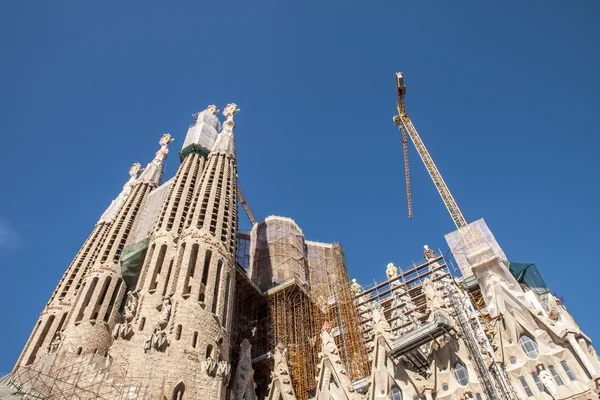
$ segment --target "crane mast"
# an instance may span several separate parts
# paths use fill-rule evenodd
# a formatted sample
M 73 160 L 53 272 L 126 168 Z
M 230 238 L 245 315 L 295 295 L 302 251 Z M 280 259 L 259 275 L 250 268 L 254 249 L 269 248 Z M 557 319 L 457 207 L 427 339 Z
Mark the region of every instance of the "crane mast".
M 404 85 L 402 72 L 396 73 L 396 83 L 398 102 L 398 115 L 394 117 L 394 124 L 399 127 L 402 135 L 407 196 L 409 218 L 412 218 L 412 196 L 410 184 L 410 177 L 406 136 L 410 138 L 414 145 L 442 199 L 457 228 L 466 226 L 467 222 L 459 208 L 420 136 L 405 111 L 404 106 L 404 99 L 406 92 L 406 86 Z
M 238 199 L 244 210 L 247 216 L 247 217 L 253 227 L 256 223 L 256 221 L 250 208 L 248 204 L 238 183 L 237 186 L 237 191 Z

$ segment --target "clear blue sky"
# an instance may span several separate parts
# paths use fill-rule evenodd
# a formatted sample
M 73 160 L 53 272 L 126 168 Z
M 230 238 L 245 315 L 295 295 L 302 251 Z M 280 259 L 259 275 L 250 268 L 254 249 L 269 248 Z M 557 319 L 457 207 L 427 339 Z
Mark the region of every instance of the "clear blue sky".
M 417 155 L 411 148 L 415 219 L 407 221 L 400 137 L 391 120 L 395 110 L 394 72 L 404 71 L 408 88 L 407 109 L 468 220 L 484 217 L 511 261 L 536 262 L 550 288 L 563 298 L 586 333 L 600 342 L 600 326 L 597 315 L 600 270 L 593 260 L 599 239 L 598 136 L 600 7 L 599 1 L 373 1 L 163 2 L 158 6 L 148 1 L 4 1 L 0 2 L 0 129 L 2 136 L 0 215 L 0 303 L 2 307 L 0 372 L 9 373 L 53 289 L 104 209 L 120 191 L 132 162 L 150 162 L 162 134 L 169 131 L 177 140 L 173 148 L 179 150 L 192 114 L 211 104 L 237 103 L 242 110 L 237 116 L 237 148 L 241 183 L 257 218 L 273 214 L 294 217 L 310 240 L 341 242 L 345 248 L 351 276 L 364 283 L 382 279 L 388 261 L 404 267 L 421 257 L 423 244 L 446 249 L 443 235 L 455 228 Z M 180 161 L 173 150 L 165 175 L 173 176 Z M 243 229 L 249 227 L 242 214 Z

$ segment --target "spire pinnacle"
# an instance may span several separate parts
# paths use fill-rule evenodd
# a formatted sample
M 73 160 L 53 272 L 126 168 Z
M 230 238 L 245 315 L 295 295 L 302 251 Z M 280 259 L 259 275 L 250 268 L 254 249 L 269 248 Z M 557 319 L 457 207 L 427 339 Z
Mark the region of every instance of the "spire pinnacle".
M 235 103 L 229 103 L 223 111 L 223 115 L 227 118 L 223 124 L 223 128 L 212 148 L 211 153 L 224 153 L 235 157 L 235 148 L 233 132 L 235 125 L 233 118 L 240 111 Z
M 124 185 L 120 193 L 111 203 L 99 219 L 98 223 L 105 222 L 109 222 L 113 220 L 119 210 L 121 206 L 125 201 L 129 195 L 134 185 L 137 178 L 141 171 L 141 165 L 138 163 L 134 163 L 129 171 L 130 178 Z
M 169 150 L 169 146 L 174 140 L 168 132 L 159 139 L 160 149 L 156 153 L 155 157 L 143 171 L 138 180 L 138 181 L 160 185 L 162 179 L 164 162 L 168 156 Z
M 223 115 L 227 118 L 223 125 L 223 131 L 232 132 L 235 127 L 235 124 L 233 120 L 234 116 L 240 111 L 235 103 L 231 103 L 227 105 L 223 111 Z

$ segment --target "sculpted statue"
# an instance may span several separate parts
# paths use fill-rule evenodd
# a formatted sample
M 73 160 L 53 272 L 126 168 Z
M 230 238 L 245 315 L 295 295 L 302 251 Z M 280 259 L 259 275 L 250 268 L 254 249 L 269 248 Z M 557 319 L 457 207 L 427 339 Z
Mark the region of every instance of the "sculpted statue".
M 546 390 L 554 399 L 558 399 L 559 395 L 558 388 L 556 383 L 550 372 L 546 369 L 543 363 L 539 363 L 536 367 L 537 373 L 540 380 Z
M 171 301 L 170 297 L 165 297 L 162 304 L 161 309 L 161 313 L 160 318 L 158 323 L 161 328 L 165 327 L 169 321 L 171 313 L 172 308 Z
M 148 340 L 144 342 L 144 351 L 147 352 L 153 349 L 158 350 L 156 351 L 161 351 L 167 343 L 166 332 L 157 327 L 154 331 L 151 336 Z
M 380 334 L 384 336 L 388 341 L 392 341 L 394 338 L 391 327 L 385 317 L 383 308 L 380 303 L 373 302 L 371 308 L 371 312 L 373 320 L 374 326 L 374 335 Z
M 425 245 L 424 248 L 424 256 L 425 260 L 430 261 L 436 258 L 436 256 L 435 252 L 431 249 L 429 249 L 428 245 Z
M 429 321 L 433 320 L 435 311 L 442 308 L 446 308 L 446 304 L 444 300 L 441 296 L 440 290 L 437 290 L 436 286 L 430 278 L 426 278 L 422 285 L 422 290 L 425 295 L 428 310 L 430 313 L 428 320 Z
M 112 333 L 113 339 L 117 339 L 118 337 L 125 338 L 130 335 L 133 331 L 132 325 L 129 321 L 125 321 L 125 322 L 118 324 L 117 323 L 113 329 Z
M 233 381 L 233 400 L 255 400 L 256 398 L 254 379 L 253 380 L 254 372 L 251 357 L 251 345 L 248 339 L 244 339 L 241 344 L 240 357 Z
M 137 308 L 138 301 L 137 298 L 137 292 L 128 291 L 126 303 L 124 313 L 125 318 L 128 322 L 130 321 L 135 317 Z
M 354 293 L 358 294 L 362 292 L 362 286 L 359 284 L 358 284 L 356 279 L 352 279 L 352 283 L 350 287 L 350 290 Z
M 230 378 L 231 365 L 226 361 L 219 361 L 217 366 L 217 370 L 216 375 L 221 378 L 225 386 L 227 386 Z
M 398 268 L 394 266 L 394 264 L 393 263 L 389 263 L 387 266 L 386 270 L 386 274 L 389 280 L 398 276 Z
M 55 336 L 51 342 L 48 347 L 48 353 L 51 353 L 56 351 L 60 345 L 62 341 L 62 334 L 59 332 L 57 332 Z

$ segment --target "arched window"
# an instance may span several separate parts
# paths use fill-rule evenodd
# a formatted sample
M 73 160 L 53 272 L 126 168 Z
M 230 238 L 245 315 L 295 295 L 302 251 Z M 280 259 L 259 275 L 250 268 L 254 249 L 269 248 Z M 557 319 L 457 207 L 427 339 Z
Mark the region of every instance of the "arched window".
M 182 325 L 178 325 L 176 331 L 175 339 L 178 340 L 181 338 L 182 329 Z
M 538 348 L 537 343 L 528 336 L 527 335 L 523 335 L 519 338 L 519 342 L 524 353 L 531 358 L 538 358 L 539 353 L 538 352 Z
M 390 400 L 402 400 L 402 394 L 401 390 L 396 387 L 393 387 L 390 392 Z
M 553 376 L 558 386 L 562 386 L 563 384 L 563 382 L 561 378 L 558 374 L 554 366 L 549 366 L 548 368 Z
M 563 369 L 571 381 L 575 381 L 576 379 L 573 373 L 565 360 L 561 364 L 563 368 Z
M 183 394 L 184 396 L 185 387 L 184 383 L 180 381 L 175 387 L 173 392 L 172 399 L 173 400 L 182 400 L 184 399 Z
M 469 383 L 468 371 L 465 366 L 461 363 L 457 362 L 454 367 L 454 375 L 459 384 L 463 386 L 465 386 Z
M 533 393 L 530 388 L 525 378 L 524 377 L 520 377 L 520 381 L 525 392 L 528 398 L 533 396 Z
M 206 358 L 212 357 L 212 353 L 213 347 L 210 343 L 207 347 L 206 354 Z

